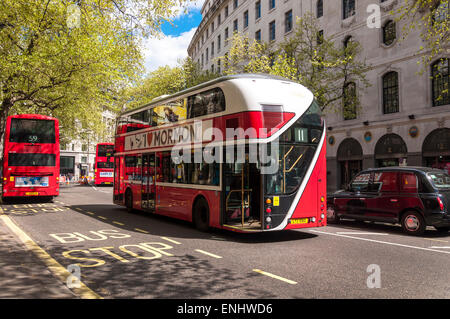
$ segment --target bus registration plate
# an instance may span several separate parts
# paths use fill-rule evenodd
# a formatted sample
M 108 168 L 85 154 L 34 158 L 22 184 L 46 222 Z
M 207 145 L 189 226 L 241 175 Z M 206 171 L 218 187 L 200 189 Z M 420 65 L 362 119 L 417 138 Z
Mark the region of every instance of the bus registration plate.
M 28 196 L 37 196 L 40 194 L 37 192 L 26 192 L 25 195 Z
M 307 224 L 309 220 L 308 218 L 301 218 L 299 219 L 292 219 L 291 218 L 290 223 L 295 225 L 298 224 Z

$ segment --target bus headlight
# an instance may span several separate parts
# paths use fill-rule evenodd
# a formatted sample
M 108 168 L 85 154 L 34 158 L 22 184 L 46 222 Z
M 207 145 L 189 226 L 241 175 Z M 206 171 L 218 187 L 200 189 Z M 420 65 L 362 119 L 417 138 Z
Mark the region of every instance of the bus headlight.
M 311 220 L 312 223 L 315 223 L 316 222 L 316 218 L 314 217 L 312 217 Z

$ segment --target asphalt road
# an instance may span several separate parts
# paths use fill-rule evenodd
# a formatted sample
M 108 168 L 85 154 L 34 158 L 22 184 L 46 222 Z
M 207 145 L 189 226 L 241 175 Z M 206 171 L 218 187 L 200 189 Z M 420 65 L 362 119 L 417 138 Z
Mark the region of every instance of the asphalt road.
M 403 234 L 399 226 L 348 221 L 318 229 L 252 234 L 240 234 L 217 230 L 204 233 L 198 231 L 189 223 L 144 213 L 129 213 L 122 207 L 112 204 L 112 188 L 85 186 L 61 188 L 61 195 L 52 203 L 25 203 L 2 205 L 3 213 L 9 218 L 42 249 L 64 267 L 74 264 L 80 265 L 81 282 L 103 298 L 248 298 L 252 299 L 283 298 L 450 298 L 450 234 L 439 234 L 430 227 L 422 237 L 411 237 Z

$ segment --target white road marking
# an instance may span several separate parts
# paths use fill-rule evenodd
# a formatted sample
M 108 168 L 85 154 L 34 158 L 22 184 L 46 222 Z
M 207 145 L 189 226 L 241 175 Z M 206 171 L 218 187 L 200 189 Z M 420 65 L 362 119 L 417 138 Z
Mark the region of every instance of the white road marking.
M 450 246 L 432 246 L 428 248 L 435 249 L 450 249 Z
M 365 241 L 383 244 L 401 247 L 409 248 L 428 251 L 436 252 L 446 254 L 450 254 L 450 251 L 445 251 L 428 248 L 421 247 L 401 244 L 389 242 L 370 239 L 359 237 L 355 237 L 347 235 L 343 235 L 334 233 L 327 232 L 315 230 L 309 230 L 310 232 L 329 235 L 334 236 L 347 238 Z
M 382 233 L 366 232 L 336 232 L 336 234 L 345 235 L 389 235 L 386 233 Z
M 199 249 L 195 249 L 195 251 L 196 251 L 203 254 L 207 255 L 214 258 L 220 259 L 223 257 L 207 252 Z
M 253 271 L 258 273 L 272 278 L 277 279 L 279 280 L 293 285 L 297 284 L 297 282 L 284 278 L 280 276 L 269 273 L 258 269 L 253 269 Z
M 165 237 L 159 237 L 165 240 L 173 243 L 176 244 L 180 245 L 181 243 L 169 238 Z

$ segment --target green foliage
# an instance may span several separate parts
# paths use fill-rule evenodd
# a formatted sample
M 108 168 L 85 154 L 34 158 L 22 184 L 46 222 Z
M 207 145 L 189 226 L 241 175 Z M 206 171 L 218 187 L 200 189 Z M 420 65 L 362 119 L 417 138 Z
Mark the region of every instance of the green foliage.
M 329 39 L 324 37 L 319 33 L 319 28 L 316 20 L 312 14 L 307 14 L 297 20 L 293 35 L 277 45 L 251 40 L 247 37 L 240 34 L 234 34 L 231 40 L 232 45 L 228 54 L 218 58 L 224 67 L 224 74 L 251 73 L 266 73 L 281 76 L 297 82 L 310 89 L 315 95 L 323 110 L 342 110 L 343 105 L 346 112 L 350 109 L 355 111 L 359 104 L 358 93 L 348 94 L 345 89 L 349 83 L 355 83 L 356 87 L 363 89 L 369 86 L 365 74 L 369 68 L 364 61 L 358 60 L 361 50 L 359 43 L 351 40 L 345 48 Z
M 423 66 L 426 67 L 437 58 L 443 55 L 448 55 L 449 51 L 449 43 L 450 11 L 449 0 L 403 0 L 402 5 L 390 13 L 395 16 L 398 21 L 403 20 L 408 21 L 403 28 L 403 38 L 405 38 L 413 31 L 418 30 L 423 41 L 424 45 L 420 46 L 419 54 L 421 54 L 421 61 Z
M 122 0 L 106 1 L 88 0 L 78 1 L 56 0 L 1 0 L 0 5 L 0 133 L 3 135 L 6 116 L 18 113 L 37 113 L 50 115 L 59 118 L 64 136 L 75 136 L 81 128 L 96 132 L 102 126 L 100 114 L 104 108 L 116 111 L 121 107 L 117 102 L 117 98 L 124 88 L 135 82 L 142 73 L 142 59 L 139 39 L 143 36 L 156 35 L 162 22 L 174 14 L 173 7 L 190 0 Z
M 123 94 L 124 99 L 123 103 L 126 105 L 126 109 L 132 109 L 146 104 L 155 98 L 160 96 L 173 94 L 196 85 L 213 79 L 219 76 L 219 74 L 206 71 L 207 72 L 201 71 L 199 66 L 189 58 L 179 61 L 177 66 L 173 67 L 166 66 L 160 67 L 156 70 L 152 72 L 140 83 L 126 90 Z

